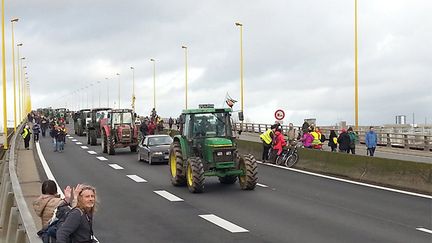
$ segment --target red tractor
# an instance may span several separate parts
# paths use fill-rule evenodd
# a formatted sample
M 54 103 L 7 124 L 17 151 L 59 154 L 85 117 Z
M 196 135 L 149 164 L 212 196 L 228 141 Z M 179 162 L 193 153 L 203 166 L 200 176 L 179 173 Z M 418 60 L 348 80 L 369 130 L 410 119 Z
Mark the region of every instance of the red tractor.
M 135 115 L 132 109 L 114 109 L 109 111 L 107 117 L 100 120 L 101 133 L 102 141 L 101 143 L 103 152 L 111 155 L 115 155 L 115 148 L 119 148 L 130 147 L 131 152 L 136 152 L 138 144 L 138 132 L 139 128 L 135 124 Z

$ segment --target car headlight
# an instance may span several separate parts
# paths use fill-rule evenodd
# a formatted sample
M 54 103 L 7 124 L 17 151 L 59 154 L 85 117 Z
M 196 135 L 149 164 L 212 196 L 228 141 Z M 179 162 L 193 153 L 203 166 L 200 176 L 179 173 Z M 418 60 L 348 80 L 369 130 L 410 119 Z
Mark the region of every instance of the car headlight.
M 164 153 L 160 152 L 153 152 L 153 155 L 162 155 Z

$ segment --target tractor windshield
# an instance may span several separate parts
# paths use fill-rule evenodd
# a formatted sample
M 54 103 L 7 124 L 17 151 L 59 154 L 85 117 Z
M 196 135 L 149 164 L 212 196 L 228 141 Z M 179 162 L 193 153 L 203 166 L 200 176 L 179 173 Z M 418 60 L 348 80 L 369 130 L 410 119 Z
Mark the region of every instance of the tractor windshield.
M 130 113 L 112 113 L 112 118 L 113 124 L 132 124 L 132 114 Z
M 229 115 L 226 113 L 212 113 L 208 114 L 195 114 L 194 120 L 193 133 L 195 137 L 231 137 L 231 129 L 229 125 L 230 124 Z

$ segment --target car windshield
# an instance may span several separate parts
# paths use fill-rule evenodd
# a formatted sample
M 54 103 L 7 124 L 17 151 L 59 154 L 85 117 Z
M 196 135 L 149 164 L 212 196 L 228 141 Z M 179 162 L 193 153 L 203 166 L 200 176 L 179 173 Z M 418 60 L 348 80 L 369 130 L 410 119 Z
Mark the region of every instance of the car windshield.
M 194 131 L 194 135 L 198 137 L 200 136 L 211 137 L 223 137 L 231 135 L 227 134 L 227 130 L 226 124 L 228 124 L 229 118 L 228 114 L 222 113 L 213 113 L 209 114 L 195 114 Z
M 170 136 L 159 136 L 157 137 L 152 137 L 148 138 L 148 145 L 151 146 L 163 145 L 167 145 L 171 144 L 173 140 L 172 139 Z

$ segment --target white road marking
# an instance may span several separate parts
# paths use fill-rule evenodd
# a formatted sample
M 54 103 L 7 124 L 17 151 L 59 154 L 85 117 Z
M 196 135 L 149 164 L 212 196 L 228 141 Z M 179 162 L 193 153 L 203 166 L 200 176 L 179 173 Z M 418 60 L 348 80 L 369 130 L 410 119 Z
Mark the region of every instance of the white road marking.
M 147 182 L 146 180 L 136 175 L 127 175 L 127 177 L 128 177 L 136 182 Z
M 60 195 L 61 198 L 64 198 L 64 195 L 62 189 L 58 184 L 50 169 L 42 152 L 39 143 L 36 143 L 36 147 L 38 155 L 44 169 L 48 179 L 52 180 L 56 183 L 57 187 L 57 191 Z M 98 242 L 99 242 L 96 237 L 94 237 L 97 243 Z
M 97 154 L 97 152 L 93 151 L 86 151 L 90 154 Z
M 88 146 L 81 146 L 82 149 L 88 149 Z
M 165 198 L 170 201 L 175 202 L 180 201 L 184 201 L 184 200 L 164 190 L 159 190 L 157 191 L 153 191 L 157 194 Z
M 75 139 L 70 140 L 73 142 L 77 142 L 79 140 Z
M 263 184 L 257 183 L 256 185 L 264 188 L 268 188 L 268 186 Z
M 82 142 L 74 142 L 78 145 L 82 145 Z
M 427 229 L 422 227 L 418 227 L 420 228 L 416 228 L 417 230 L 422 231 L 427 233 L 432 234 L 432 230 Z
M 114 169 L 118 170 L 125 169 L 117 164 L 107 164 Z
M 286 167 L 273 164 L 266 163 L 260 162 L 262 161 L 258 161 L 256 162 L 265 165 L 279 168 L 287 170 L 295 171 L 296 172 L 310 175 L 324 178 L 339 181 L 368 187 L 378 189 L 394 192 L 408 195 L 420 197 L 430 199 L 432 199 L 432 196 L 427 195 L 423 194 L 410 192 L 391 188 L 364 183 L 339 178 L 315 173 L 307 171 L 291 168 Z
M 70 137 L 69 133 L 68 135 L 67 133 L 66 137 Z
M 67 137 L 70 139 L 74 139 L 75 138 L 71 136 Z
M 232 223 L 217 216 L 213 214 L 209 214 L 205 215 L 200 215 L 198 216 L 222 228 L 231 232 L 232 233 L 249 232 L 249 231 L 239 226 Z
M 102 161 L 107 161 L 108 159 L 104 157 L 100 156 L 101 157 L 95 157 L 98 159 Z

